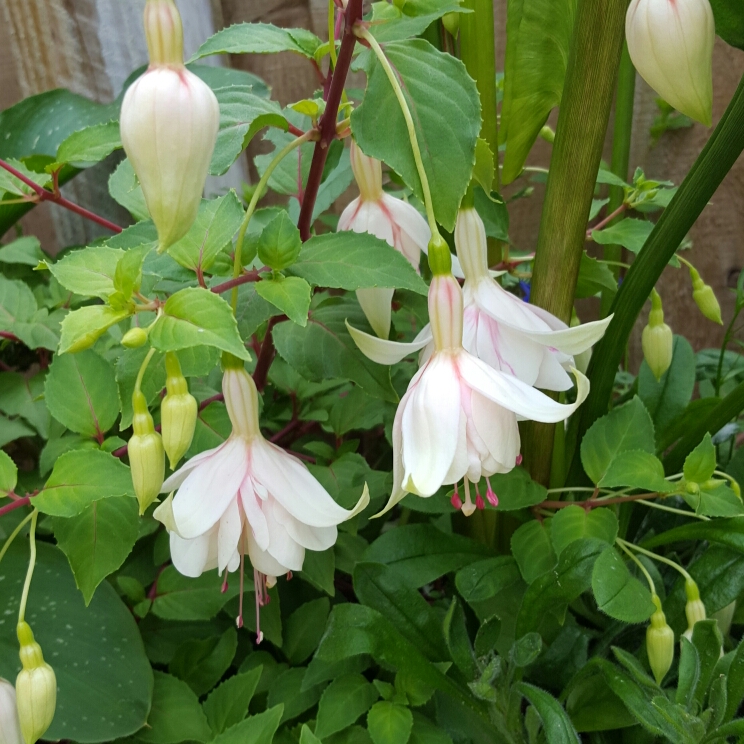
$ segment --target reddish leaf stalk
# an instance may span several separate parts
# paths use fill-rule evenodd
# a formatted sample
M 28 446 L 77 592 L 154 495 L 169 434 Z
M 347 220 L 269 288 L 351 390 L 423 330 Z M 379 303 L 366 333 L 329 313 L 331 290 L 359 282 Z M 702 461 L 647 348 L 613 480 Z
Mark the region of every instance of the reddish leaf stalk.
M 30 497 L 24 497 L 16 500 L 11 503 L 4 506 L 0 509 L 0 517 L 18 508 L 25 506 L 30 505 Z
M 264 267 L 260 269 L 246 272 L 239 276 L 214 287 L 210 290 L 216 294 L 221 294 L 229 291 L 235 287 L 247 283 L 258 281 L 262 273 L 270 272 L 271 269 Z
M 589 511 L 594 508 L 611 505 L 627 503 L 632 501 L 647 500 L 653 499 L 659 496 L 659 493 L 654 492 L 606 499 L 597 499 L 593 498 L 582 501 L 545 501 L 536 506 L 540 508 L 551 509 L 560 509 L 572 506 L 579 506 Z

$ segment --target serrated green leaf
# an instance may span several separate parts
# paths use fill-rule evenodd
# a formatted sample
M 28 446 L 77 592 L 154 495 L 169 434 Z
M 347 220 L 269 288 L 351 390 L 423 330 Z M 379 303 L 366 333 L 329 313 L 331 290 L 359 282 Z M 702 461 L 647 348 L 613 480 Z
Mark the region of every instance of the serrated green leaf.
M 684 464 L 683 472 L 686 481 L 701 484 L 708 480 L 712 477 L 716 467 L 716 452 L 710 434 L 706 432 L 704 438 L 687 457 Z
M 227 671 L 235 656 L 238 641 L 236 627 L 229 627 L 219 636 L 214 636 L 204 639 L 189 639 L 178 647 L 169 665 L 169 672 L 186 682 L 199 697 L 212 689 Z
M 324 739 L 354 724 L 363 715 L 367 712 L 380 695 L 375 688 L 359 672 L 336 677 L 323 693 L 320 700 L 315 730 L 315 735 L 320 739 Z
M 115 310 L 111 307 L 106 305 L 94 305 L 77 309 L 66 315 L 61 324 L 61 335 L 59 353 L 77 353 L 89 348 L 111 327 L 132 315 L 129 310 Z
M 614 618 L 626 623 L 640 623 L 648 620 L 655 610 L 648 587 L 631 575 L 623 559 L 613 547 L 608 547 L 595 562 L 592 574 L 592 587 L 599 609 Z
M 598 245 L 620 245 L 636 254 L 642 249 L 655 224 L 649 221 L 631 218 L 626 218 L 615 224 L 602 230 L 592 230 L 592 238 Z
M 221 592 L 222 580 L 215 572 L 204 573 L 199 578 L 190 578 L 183 576 L 172 566 L 168 566 L 160 575 L 158 581 L 158 596 L 153 600 L 152 611 L 160 619 L 182 621 L 209 620 L 217 614 L 228 601 L 239 593 L 239 578 L 236 574 L 229 582 L 227 592 Z
M 0 263 L 11 264 L 19 264 L 34 267 L 36 267 L 40 261 L 44 261 L 47 257 L 45 253 L 41 250 L 40 241 L 35 236 L 23 236 L 1 247 L 0 248 Z
M 518 528 L 511 537 L 511 549 L 524 580 L 529 584 L 541 575 L 555 567 L 557 558 L 550 539 L 550 521 L 543 521 L 531 520 Z
M 614 544 L 618 531 L 618 520 L 614 513 L 608 508 L 598 508 L 588 511 L 580 505 L 566 507 L 557 511 L 551 522 L 550 535 L 555 552 L 559 556 L 570 543 L 583 538 L 594 538 L 602 540 L 610 545 Z
M 118 120 L 90 126 L 72 133 L 62 142 L 57 151 L 55 167 L 65 164 L 71 164 L 78 168 L 85 168 L 101 161 L 114 151 L 122 147 Z
M 330 610 L 330 602 L 327 597 L 322 598 L 305 603 L 292 613 L 286 621 L 283 634 L 284 639 L 283 650 L 286 656 L 292 664 L 297 665 L 306 661 L 316 649 L 324 630 Z
M 260 666 L 248 672 L 238 674 L 225 680 L 209 694 L 203 705 L 207 720 L 214 734 L 217 735 L 246 718 L 248 708 L 264 668 Z
M 18 468 L 6 452 L 0 450 L 0 496 L 4 496 L 13 491 L 17 483 Z
M 203 44 L 189 62 L 193 62 L 203 57 L 215 54 L 263 54 L 290 51 L 312 58 L 321 41 L 310 32 L 303 29 L 285 29 L 266 23 L 244 23 L 231 26 L 215 34 Z
M 128 211 L 136 221 L 147 220 L 150 216 L 141 187 L 129 159 L 124 159 L 109 178 L 108 187 L 111 197 Z
M 278 276 L 273 278 L 263 280 L 256 284 L 256 292 L 264 299 L 272 304 L 281 312 L 287 315 L 290 320 L 302 327 L 308 326 L 308 313 L 311 300 L 311 287 L 305 280 L 297 277 L 288 277 Z
M 117 264 L 124 254 L 123 250 L 101 246 L 93 246 L 69 253 L 56 263 L 48 263 L 49 270 L 61 285 L 71 292 L 85 296 L 94 296 L 106 300 L 115 292 L 114 281 Z
M 522 581 L 520 570 L 514 558 L 510 556 L 501 556 L 476 562 L 459 570 L 456 575 L 456 584 L 458 591 L 468 603 L 479 602 L 495 597 L 502 591 L 513 585 Z
M 598 485 L 605 488 L 630 487 L 646 490 L 650 492 L 670 493 L 677 488 L 677 484 L 667 481 L 664 476 L 664 469 L 660 460 L 654 455 L 642 450 L 629 450 L 620 453 L 614 458 Z
M 568 715 L 561 704 L 549 693 L 535 686 L 521 682 L 516 685 L 517 690 L 529 700 L 536 710 L 542 722 L 546 740 L 553 744 L 580 744 L 580 740 Z
M 411 711 L 402 705 L 385 701 L 379 701 L 370 710 L 367 717 L 367 728 L 374 744 L 406 744 L 410 736 L 413 724 L 413 717 Z
M 282 270 L 292 265 L 297 258 L 302 247 L 300 232 L 291 220 L 286 212 L 282 211 L 262 229 L 257 246 L 257 254 L 262 263 L 276 270 Z
M 233 726 L 212 740 L 216 744 L 265 744 L 272 744 L 276 732 L 282 719 L 284 706 L 280 704 L 248 718 Z
M 314 706 L 319 700 L 325 686 L 325 682 L 310 688 L 302 686 L 307 669 L 300 667 L 288 669 L 279 675 L 274 681 L 269 690 L 267 705 L 272 706 L 283 706 L 282 722 L 294 719 Z
M 12 333 L 31 349 L 42 347 L 52 350 L 56 349 L 59 339 L 58 333 L 54 331 L 55 322 L 58 329 L 59 315 L 50 316 L 45 308 L 39 309 L 35 298 L 29 286 L 23 282 L 10 280 L 0 274 L 0 330 Z

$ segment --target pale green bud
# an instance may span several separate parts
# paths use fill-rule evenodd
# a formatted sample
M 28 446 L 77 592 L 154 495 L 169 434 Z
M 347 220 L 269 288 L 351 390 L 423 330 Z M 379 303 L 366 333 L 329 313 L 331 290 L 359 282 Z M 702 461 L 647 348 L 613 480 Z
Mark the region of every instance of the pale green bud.
M 454 37 L 458 35 L 460 20 L 460 14 L 456 12 L 451 12 L 446 14 L 442 18 L 442 23 L 446 30 Z
M 448 275 L 451 273 L 452 263 L 450 249 L 446 242 L 441 236 L 437 234 L 431 238 L 428 247 L 428 258 L 431 271 L 434 276 Z
M 135 327 L 126 332 L 122 338 L 121 343 L 125 348 L 133 349 L 141 347 L 147 342 L 148 334 L 146 330 L 139 327 Z
M 699 590 L 697 584 L 691 579 L 687 579 L 685 583 L 685 590 L 687 601 L 685 608 L 685 612 L 688 623 L 688 628 L 682 635 L 691 641 L 695 623 L 705 620 L 707 616 L 704 604 L 701 600 Z
M 690 266 L 690 274 L 692 282 L 693 292 L 693 299 L 704 316 L 708 319 L 720 325 L 723 324 L 720 305 L 712 288 L 703 281 L 696 269 Z
M 56 695 L 57 689 L 55 673 L 49 664 L 44 662 L 41 646 L 35 642 L 32 630 L 28 624 L 22 621 L 17 625 L 17 634 L 20 645 L 20 659 L 23 667 L 16 680 L 16 697 L 18 716 L 23 737 L 25 744 L 33 744 L 44 735 L 53 720 L 56 706 Z
M 658 381 L 671 365 L 673 353 L 673 335 L 670 327 L 664 321 L 664 316 L 660 297 L 655 289 L 651 292 L 652 309 L 649 314 L 649 321 L 642 334 L 642 347 L 645 359 L 655 377 Z
M 0 677 L 0 744 L 23 744 L 23 739 L 21 731 L 17 708 L 15 688 L 10 682 Z
M 674 657 L 674 633 L 667 623 L 661 606 L 661 602 L 658 596 L 654 593 L 652 600 L 657 609 L 651 617 L 651 623 L 647 629 L 646 646 L 649 663 L 657 683 L 660 684 L 672 665 Z
M 160 492 L 164 479 L 165 469 L 165 456 L 162 439 L 159 434 L 155 431 L 152 417 L 149 412 L 145 398 L 141 392 L 136 390 L 133 396 L 133 406 L 134 410 L 133 423 L 134 434 L 129 440 L 128 449 L 133 485 L 140 509 L 140 514 L 144 514 L 145 510 L 157 497 Z
M 189 448 L 193 439 L 197 419 L 198 407 L 195 398 L 189 394 L 187 382 L 181 371 L 177 356 L 173 353 L 167 353 L 166 358 L 166 366 L 167 376 L 166 385 L 167 393 L 161 404 L 161 426 L 163 446 L 170 462 L 171 469 L 175 470 L 175 466 Z

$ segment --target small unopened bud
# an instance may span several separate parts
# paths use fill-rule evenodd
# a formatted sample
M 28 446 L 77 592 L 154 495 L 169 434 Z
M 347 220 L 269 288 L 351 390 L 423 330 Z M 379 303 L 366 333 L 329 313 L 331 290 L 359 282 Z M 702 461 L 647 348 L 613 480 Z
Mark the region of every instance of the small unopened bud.
M 133 485 L 140 509 L 140 514 L 144 514 L 145 510 L 157 498 L 163 484 L 165 471 L 165 456 L 162 439 L 156 431 L 143 394 L 137 389 L 133 395 L 133 424 L 134 434 L 129 440 L 128 449 Z
M 176 465 L 190 447 L 194 435 L 197 418 L 197 403 L 194 397 L 189 393 L 187 381 L 182 373 L 177 356 L 172 352 L 166 354 L 166 368 L 167 374 L 166 385 L 167 393 L 161 404 L 161 426 L 163 446 L 170 462 L 171 469 L 175 470 Z
M 653 289 L 651 296 L 652 308 L 649 315 L 648 325 L 644 329 L 642 335 L 642 347 L 645 359 L 656 379 L 659 380 L 671 365 L 673 353 L 673 335 L 670 327 L 664 321 L 664 317 L 660 295 Z
M 158 231 L 159 251 L 164 251 L 188 232 L 197 215 L 219 129 L 219 106 L 213 91 L 183 65 L 183 34 L 180 17 L 173 0 L 148 0 L 145 11 L 145 26 L 150 54 L 150 68 L 127 89 L 121 109 L 120 126 L 122 143 L 141 185 L 147 206 Z
M 429 265 L 433 275 L 436 276 L 447 275 L 451 273 L 452 265 L 452 260 L 449 247 L 445 240 L 438 234 L 432 237 L 428 246 L 428 255 Z
M 690 267 L 690 275 L 692 280 L 693 294 L 693 299 L 703 315 L 708 319 L 720 325 L 723 324 L 720 305 L 711 286 L 707 285 L 702 279 L 696 269 Z
M 646 648 L 650 666 L 657 683 L 660 684 L 672 665 L 674 654 L 674 633 L 667 623 L 665 615 L 662 610 L 661 602 L 658 596 L 654 593 L 652 600 L 657 609 L 651 617 L 646 638 Z
M 15 688 L 10 682 L 0 677 L 0 744 L 23 744 L 23 740 L 20 725 L 17 708 Z
M 460 19 L 460 14 L 456 12 L 451 12 L 445 14 L 442 18 L 442 23 L 445 28 L 453 37 L 457 37 L 459 29 Z
M 691 641 L 695 624 L 700 621 L 705 620 L 707 616 L 704 604 L 701 600 L 699 590 L 697 584 L 691 579 L 687 579 L 685 583 L 685 590 L 687 601 L 685 608 L 685 612 L 688 623 L 688 628 L 682 635 Z
M 147 342 L 148 334 L 146 330 L 139 327 L 135 327 L 126 332 L 122 338 L 121 343 L 125 348 L 133 349 L 141 347 Z
M 54 718 L 57 688 L 55 674 L 50 665 L 44 662 L 41 646 L 35 642 L 32 630 L 28 624 L 22 621 L 17 625 L 17 634 L 20 645 L 20 659 L 23 667 L 16 680 L 16 699 L 19 722 L 25 744 L 34 744 L 46 732 Z

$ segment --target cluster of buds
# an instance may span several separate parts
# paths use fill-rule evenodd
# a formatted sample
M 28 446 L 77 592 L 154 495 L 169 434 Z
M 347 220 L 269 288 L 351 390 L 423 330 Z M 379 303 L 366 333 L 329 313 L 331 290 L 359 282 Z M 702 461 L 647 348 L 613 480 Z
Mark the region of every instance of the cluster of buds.
M 20 657 L 22 668 L 16 680 L 15 693 L 18 718 L 21 733 L 25 744 L 33 744 L 42 737 L 51 724 L 55 713 L 57 685 L 54 671 L 44 660 L 41 648 L 35 640 L 30 626 L 22 620 L 17 627 L 17 634 L 20 645 Z M 4 731 L 5 724 L 0 721 L 0 731 Z M 7 706 L 8 691 L 3 689 Z M 9 742 L 14 741 L 10 737 Z
M 147 205 L 158 232 L 160 252 L 164 251 L 188 232 L 197 215 L 219 129 L 219 105 L 213 92 L 201 79 L 186 69 L 183 62 L 183 32 L 179 12 L 173 0 L 148 0 L 145 10 L 145 29 L 150 57 L 150 66 L 146 73 L 129 87 L 122 105 L 120 123 L 122 143 L 140 182 Z
M 673 353 L 673 336 L 671 328 L 664 321 L 664 315 L 660 294 L 654 289 L 651 294 L 651 309 L 647 326 L 642 331 L 642 346 L 644 357 L 656 379 L 659 380 L 671 365 Z
M 155 429 L 153 420 L 148 408 L 146 398 L 139 389 L 135 389 L 132 399 L 133 409 L 133 434 L 128 443 L 128 452 L 134 489 L 140 508 L 140 514 L 144 514 L 148 506 L 155 501 L 163 484 L 165 471 L 165 453 L 162 439 Z

